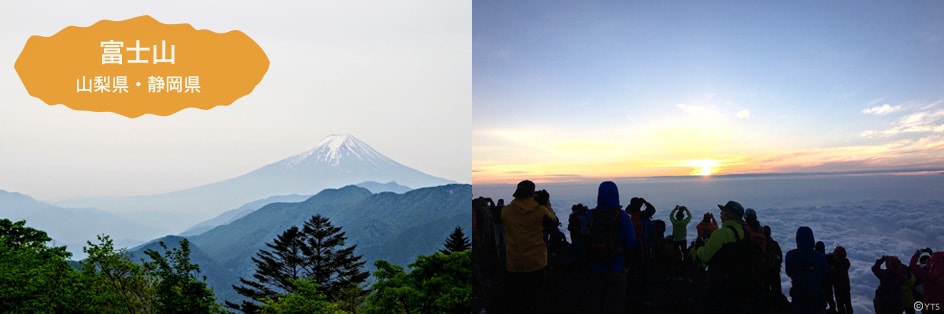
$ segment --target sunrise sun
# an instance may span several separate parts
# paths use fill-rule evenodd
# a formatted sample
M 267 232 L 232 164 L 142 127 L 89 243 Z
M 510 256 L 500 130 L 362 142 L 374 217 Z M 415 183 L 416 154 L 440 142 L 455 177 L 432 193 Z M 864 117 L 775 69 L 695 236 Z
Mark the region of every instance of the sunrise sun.
M 693 169 L 690 173 L 690 175 L 706 176 L 710 176 L 716 172 L 719 163 L 715 160 L 691 160 L 686 162 L 686 166 L 693 167 Z

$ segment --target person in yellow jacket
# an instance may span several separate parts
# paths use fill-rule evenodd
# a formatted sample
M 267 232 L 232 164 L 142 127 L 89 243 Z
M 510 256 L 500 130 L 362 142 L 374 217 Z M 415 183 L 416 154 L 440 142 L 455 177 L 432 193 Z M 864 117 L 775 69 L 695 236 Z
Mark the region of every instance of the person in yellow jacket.
M 551 207 L 550 201 L 546 199 L 535 200 L 535 184 L 529 180 L 519 182 L 513 195 L 514 199 L 501 210 L 501 221 L 505 227 L 506 247 L 506 270 L 504 302 L 507 313 L 541 313 L 544 301 L 544 271 L 547 264 L 547 248 L 543 238 L 543 230 L 546 219 L 550 219 L 556 227 L 558 220 Z

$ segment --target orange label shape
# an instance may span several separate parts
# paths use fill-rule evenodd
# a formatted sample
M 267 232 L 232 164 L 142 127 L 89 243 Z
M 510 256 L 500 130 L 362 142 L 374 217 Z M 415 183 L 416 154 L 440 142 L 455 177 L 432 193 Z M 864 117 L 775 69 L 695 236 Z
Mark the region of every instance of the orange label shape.
M 100 112 L 112 112 L 132 118 L 147 114 L 167 116 L 186 108 L 210 109 L 216 106 L 228 105 L 251 92 L 264 76 L 269 66 L 269 61 L 263 50 L 250 38 L 240 31 L 218 33 L 207 30 L 197 30 L 188 24 L 163 24 L 146 15 L 122 21 L 102 20 L 89 27 L 68 27 L 50 37 L 30 36 L 14 67 L 29 94 L 50 105 L 62 104 L 72 109 Z

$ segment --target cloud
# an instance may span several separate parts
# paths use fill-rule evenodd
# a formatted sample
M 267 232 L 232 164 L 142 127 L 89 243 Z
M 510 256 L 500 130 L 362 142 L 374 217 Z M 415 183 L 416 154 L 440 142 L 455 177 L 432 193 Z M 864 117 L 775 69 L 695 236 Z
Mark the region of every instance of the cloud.
M 912 133 L 930 133 L 935 134 L 940 133 L 944 133 L 944 109 L 930 110 L 912 113 L 899 119 L 898 124 L 888 129 L 875 131 L 874 130 L 866 131 L 861 134 L 865 137 L 884 136 L 889 136 Z M 933 109 L 933 105 L 925 108 Z
M 889 104 L 885 104 L 881 106 L 876 106 L 868 108 L 862 110 L 862 113 L 867 114 L 883 115 L 898 111 L 902 108 L 901 105 L 891 106 Z

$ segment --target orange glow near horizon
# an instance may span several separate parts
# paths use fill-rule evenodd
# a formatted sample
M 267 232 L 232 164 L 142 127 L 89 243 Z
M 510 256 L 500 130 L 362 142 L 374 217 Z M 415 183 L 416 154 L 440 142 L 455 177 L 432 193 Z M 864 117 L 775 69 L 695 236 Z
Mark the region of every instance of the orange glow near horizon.
M 693 160 L 686 162 L 687 166 L 693 167 L 693 170 L 688 174 L 692 175 L 705 176 L 710 176 L 718 171 L 719 166 L 718 161 L 714 160 Z
M 545 183 L 580 182 L 598 180 L 610 180 L 616 178 L 675 176 L 695 176 L 708 177 L 719 175 L 737 173 L 750 173 L 763 172 L 772 169 L 753 167 L 741 157 L 733 157 L 729 159 L 703 159 L 661 162 L 636 160 L 628 161 L 592 163 L 560 163 L 485 165 L 473 166 L 472 179 L 473 185 L 484 184 L 500 184 L 519 181 L 523 179 L 538 180 Z

